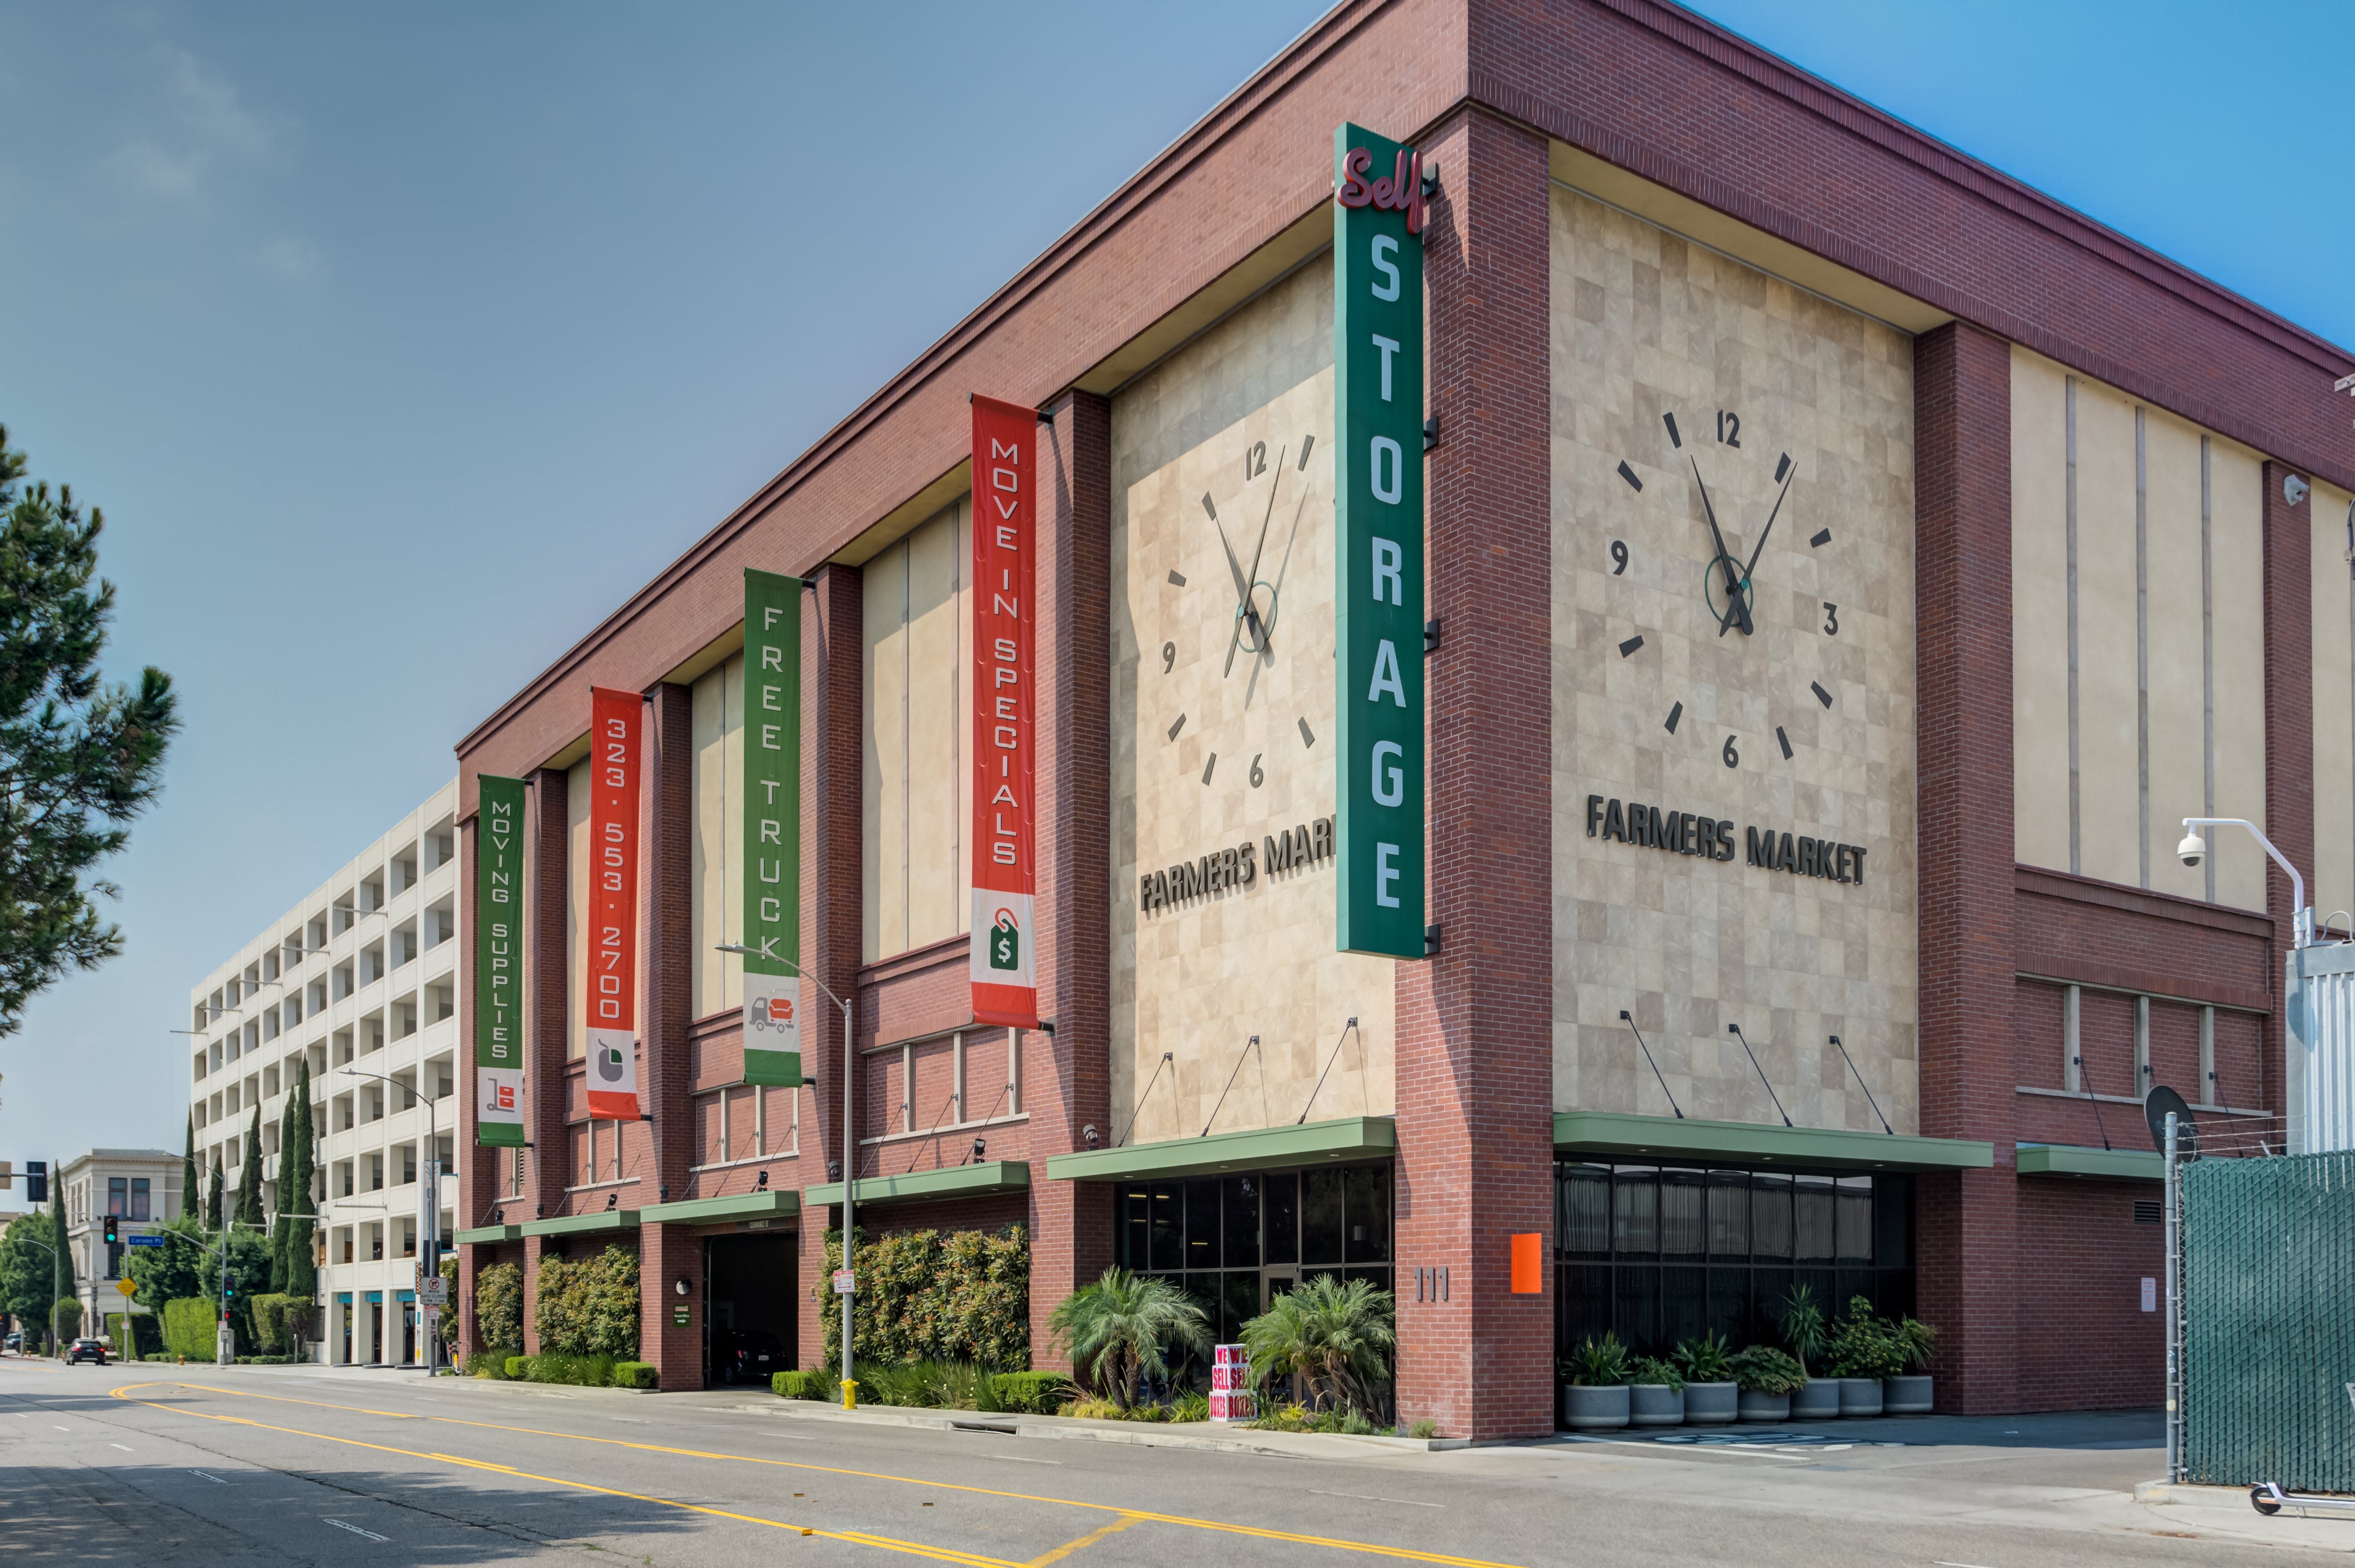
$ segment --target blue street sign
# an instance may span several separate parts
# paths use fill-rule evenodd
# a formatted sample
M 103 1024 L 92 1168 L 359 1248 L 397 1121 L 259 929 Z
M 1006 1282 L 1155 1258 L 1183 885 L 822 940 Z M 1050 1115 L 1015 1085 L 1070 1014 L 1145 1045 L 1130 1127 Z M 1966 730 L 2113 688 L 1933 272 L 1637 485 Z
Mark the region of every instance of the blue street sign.
M 166 1239 L 163 1234 L 135 1234 L 125 1238 L 126 1244 L 134 1247 L 159 1247 L 165 1244 Z

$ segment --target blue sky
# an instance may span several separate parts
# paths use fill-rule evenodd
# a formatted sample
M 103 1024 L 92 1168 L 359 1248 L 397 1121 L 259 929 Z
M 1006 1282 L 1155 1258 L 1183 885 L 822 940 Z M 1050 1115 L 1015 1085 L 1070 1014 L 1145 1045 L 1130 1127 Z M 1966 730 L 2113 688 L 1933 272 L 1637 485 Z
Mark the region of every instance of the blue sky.
M 180 1144 L 186 988 L 451 774 L 453 741 L 1315 19 L 1311 4 L 967 6 L 114 5 L 0 6 L 0 418 L 39 476 L 65 479 L 108 514 L 102 566 L 121 589 L 112 669 L 158 663 L 179 681 L 188 721 L 164 799 L 115 866 L 127 955 L 43 997 L 0 1056 L 0 1158 L 60 1157 L 93 1145 Z M 2233 38 L 2189 6 L 1723 3 L 1702 7 L 1732 29 L 2340 343 L 2355 342 L 2345 100 L 2332 64 L 2355 54 L 2355 7 L 2260 5 Z M 968 193 L 925 196 L 955 166 L 986 173 Z

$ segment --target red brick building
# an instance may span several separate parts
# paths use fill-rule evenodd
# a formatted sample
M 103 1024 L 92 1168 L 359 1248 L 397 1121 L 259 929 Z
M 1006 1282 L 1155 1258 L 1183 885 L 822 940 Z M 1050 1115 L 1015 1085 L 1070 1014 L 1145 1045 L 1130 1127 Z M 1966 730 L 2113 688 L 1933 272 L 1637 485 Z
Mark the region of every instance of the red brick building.
M 806 1365 L 819 1356 L 823 1234 L 848 1173 L 867 1232 L 1026 1229 L 1033 1359 L 1053 1302 L 1115 1261 L 1185 1282 L 1228 1335 L 1290 1279 L 1340 1271 L 1396 1290 L 1400 1417 L 1484 1437 L 1550 1428 L 1558 1353 L 1606 1327 L 1646 1350 L 1708 1330 L 1759 1339 L 1795 1284 L 1937 1326 L 1940 1406 L 1982 1412 L 2155 1403 L 2160 1328 L 2139 1297 L 2160 1256 L 2138 1101 L 2157 1083 L 2216 1115 L 2279 1113 L 2287 883 L 2241 839 L 2187 869 L 2172 852 L 2186 815 L 2253 818 L 2302 867 L 2322 912 L 2355 905 L 2355 592 L 2346 564 L 2355 440 L 2331 389 L 2350 356 L 1687 13 L 1638 0 L 1404 0 L 1340 5 L 464 739 L 462 814 L 483 773 L 527 779 L 527 1153 L 474 1161 L 462 1207 L 462 1303 L 492 1262 L 539 1260 L 615 1242 L 642 1260 L 643 1351 L 669 1388 L 699 1386 L 712 1331 L 767 1329 Z M 1337 559 L 1335 126 L 1349 121 L 1422 151 L 1426 957 L 1337 953 L 1335 867 Z M 1036 969 L 1047 1033 L 976 1026 L 968 982 L 972 391 L 1039 409 Z M 805 1088 L 745 1086 L 734 960 L 745 568 L 803 577 L 801 954 L 808 976 L 856 1003 L 850 1079 L 838 1013 L 805 989 Z M 645 693 L 638 1078 L 650 1122 L 586 1120 L 581 1006 L 590 687 Z M 1255 875 L 1190 888 L 1183 870 L 1225 850 Z M 1515 1236 L 1551 1263 L 1514 1290 Z

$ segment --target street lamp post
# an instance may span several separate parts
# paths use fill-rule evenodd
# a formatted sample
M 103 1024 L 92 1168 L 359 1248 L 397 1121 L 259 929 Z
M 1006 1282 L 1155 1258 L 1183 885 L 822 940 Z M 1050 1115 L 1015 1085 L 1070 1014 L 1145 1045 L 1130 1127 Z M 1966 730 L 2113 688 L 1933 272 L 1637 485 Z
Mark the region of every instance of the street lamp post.
M 2194 865 L 2208 849 L 2197 828 L 2209 826 L 2235 826 L 2245 829 L 2291 880 L 2293 897 L 2293 948 L 2303 948 L 2313 944 L 2313 912 L 2307 906 L 2302 876 L 2289 860 L 2254 824 L 2245 819 L 2186 817 L 2181 820 L 2188 833 L 2178 848 L 2178 853 L 2187 865 Z
M 420 1165 L 422 1182 L 420 1253 L 430 1263 L 436 1279 L 440 1271 L 438 1134 L 433 1100 L 395 1077 L 346 1066 L 340 1070 L 344 1075 L 370 1077 L 402 1088 L 415 1103 L 422 1103 L 428 1114 L 428 1158 Z M 440 1307 L 426 1307 L 425 1365 L 430 1378 L 436 1370 Z
M 2314 911 L 2307 905 L 2303 878 L 2288 859 L 2252 821 L 2232 818 L 2185 817 L 2186 836 L 2178 846 L 2178 854 L 2187 866 L 2196 866 L 2208 848 L 2198 829 L 2211 826 L 2232 826 L 2245 829 L 2292 881 L 2293 937 L 2286 980 L 2288 1006 L 2284 1008 L 2284 1152 L 2311 1149 L 2312 1119 L 2306 1115 L 2306 1054 L 2314 1028 L 2310 995 L 2299 952 L 2315 944 Z
M 855 1067 L 852 1002 L 835 994 L 823 981 L 801 969 L 797 964 L 767 954 L 762 955 L 785 966 L 793 975 L 814 985 L 843 1011 L 845 1061 L 842 1087 L 844 1127 L 842 1168 L 842 1270 L 855 1281 L 853 1264 L 856 1153 L 857 1145 L 851 1088 Z M 845 1293 L 841 1304 L 841 1377 L 845 1409 L 856 1407 L 853 1360 L 853 1295 Z M 741 944 L 722 944 L 716 950 L 742 956 L 755 951 Z

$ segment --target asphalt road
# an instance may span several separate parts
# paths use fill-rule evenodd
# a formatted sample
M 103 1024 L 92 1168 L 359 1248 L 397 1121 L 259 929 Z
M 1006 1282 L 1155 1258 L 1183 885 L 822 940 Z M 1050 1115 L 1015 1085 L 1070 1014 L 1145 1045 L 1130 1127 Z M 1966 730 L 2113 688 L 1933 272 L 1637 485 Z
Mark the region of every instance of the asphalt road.
M 1885 1423 L 1784 1441 L 1546 1444 L 1439 1454 L 1378 1452 L 1362 1460 L 1260 1456 L 850 1424 L 743 1392 L 653 1396 L 315 1374 L 293 1369 L 75 1368 L 0 1360 L 0 1560 L 34 1563 L 430 1564 L 548 1560 L 598 1564 L 879 1564 L 914 1559 L 989 1567 L 1145 1568 L 1202 1561 L 1261 1563 L 1694 1564 L 1986 1568 L 2282 1563 L 2281 1549 L 2184 1532 L 2120 1494 L 2156 1471 L 2148 1418 L 2093 1418 L 2027 1427 Z

